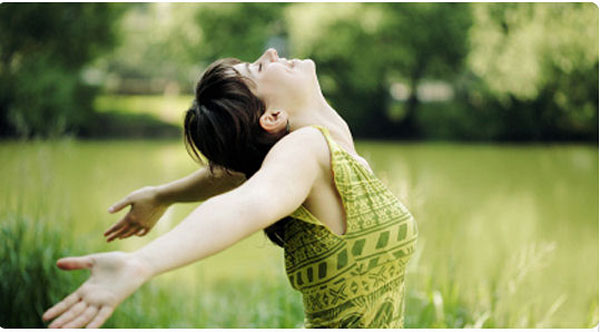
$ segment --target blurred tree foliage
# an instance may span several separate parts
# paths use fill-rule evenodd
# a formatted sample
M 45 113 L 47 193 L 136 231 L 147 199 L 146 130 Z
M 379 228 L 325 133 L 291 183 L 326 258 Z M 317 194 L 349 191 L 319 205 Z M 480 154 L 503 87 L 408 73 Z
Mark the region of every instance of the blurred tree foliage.
M 235 57 L 248 61 L 255 59 L 268 47 L 275 46 L 281 55 L 289 57 L 309 57 L 315 60 L 321 86 L 330 103 L 348 122 L 357 137 L 481 140 L 598 140 L 598 8 L 588 3 L 500 3 L 496 4 L 410 3 L 199 3 L 190 4 L 150 3 L 123 5 L 95 4 L 77 5 L 55 4 L 0 5 L 0 86 L 0 131 L 24 135 L 62 133 L 94 120 L 89 115 L 89 99 L 93 91 L 81 81 L 81 69 L 86 66 L 85 76 L 99 82 L 111 93 L 191 94 L 195 82 L 206 65 L 218 58 Z M 432 82 L 439 82 L 450 90 L 450 98 L 433 100 L 424 98 L 419 91 Z M 114 45 L 116 29 L 124 43 L 110 52 L 104 52 Z M 125 7 L 126 12 L 120 24 L 114 24 Z M 399 98 L 397 92 L 400 85 L 406 96 Z
M 0 4 L 0 136 L 17 135 L 26 137 L 39 136 L 44 137 L 61 135 L 68 132 L 75 132 L 85 124 L 92 110 L 91 106 L 94 90 L 83 82 L 80 75 L 81 69 L 94 58 L 111 49 L 116 40 L 116 32 L 112 27 L 124 7 L 106 4 Z
M 323 88 L 335 108 L 346 118 L 358 136 L 480 140 L 598 140 L 598 10 L 593 4 L 419 4 L 293 4 L 288 11 L 291 38 L 297 54 L 316 59 Z M 455 97 L 450 101 L 421 103 L 416 92 L 424 80 L 442 80 L 452 85 Z M 405 83 L 410 94 L 407 100 L 399 103 L 390 97 L 389 88 L 393 82 Z M 391 113 L 399 108 L 400 116 Z
M 140 3 L 132 5 L 122 19 L 120 26 L 123 36 L 122 44 L 113 52 L 96 61 L 96 68 L 106 76 L 107 90 L 112 93 L 128 94 L 143 93 L 192 93 L 194 86 L 202 71 L 210 62 L 223 57 L 235 57 L 246 60 L 254 58 L 261 54 L 272 37 L 285 33 L 281 15 L 284 4 L 250 3 L 183 3 L 176 4 L 161 3 Z
M 282 15 L 284 7 L 288 5 L 284 3 L 249 3 L 225 4 L 205 3 L 200 6 L 196 16 L 196 21 L 202 32 L 202 45 L 193 53 L 198 57 L 211 62 L 222 57 L 233 57 L 248 61 L 256 58 L 263 53 L 270 39 L 277 36 L 286 35 L 286 31 Z
M 292 35 L 297 38 L 300 48 L 298 52 L 315 59 L 319 67 L 319 74 L 331 83 L 324 82 L 324 89 L 334 105 L 358 135 L 415 138 L 421 137 L 417 116 L 418 100 L 417 87 L 425 78 L 442 78 L 451 80 L 462 71 L 464 59 L 468 53 L 467 34 L 471 21 L 471 14 L 467 5 L 457 4 L 409 3 L 355 4 L 336 4 L 337 8 L 332 8 L 332 4 L 301 4 L 291 8 L 288 13 L 291 23 Z M 404 106 L 403 115 L 397 123 L 389 117 L 391 99 L 389 91 L 391 82 L 406 82 L 410 89 L 410 94 Z M 319 32 L 315 33 L 302 17 L 318 15 Z M 328 16 L 328 12 L 337 12 L 338 15 Z
M 187 93 L 191 92 L 193 84 L 206 64 L 205 60 L 194 54 L 202 47 L 201 41 L 202 37 L 201 31 L 195 19 L 199 4 L 191 3 L 180 3 L 176 5 L 165 3 L 137 3 L 129 5 L 129 9 L 123 16 L 118 25 L 121 36 L 121 41 L 114 51 L 103 56 L 94 63 L 95 68 L 105 80 L 105 87 L 109 93 L 117 92 L 123 94 L 156 94 L 164 92 L 165 86 L 169 85 L 172 93 L 177 94 L 183 90 Z
M 598 7 L 591 3 L 526 3 L 506 4 L 473 4 L 474 24 L 470 30 L 471 48 L 468 60 L 471 69 L 485 87 L 481 88 L 472 87 L 470 105 L 473 112 L 482 112 L 483 108 L 491 106 L 497 115 L 496 120 L 502 127 L 494 138 L 515 140 L 598 139 Z

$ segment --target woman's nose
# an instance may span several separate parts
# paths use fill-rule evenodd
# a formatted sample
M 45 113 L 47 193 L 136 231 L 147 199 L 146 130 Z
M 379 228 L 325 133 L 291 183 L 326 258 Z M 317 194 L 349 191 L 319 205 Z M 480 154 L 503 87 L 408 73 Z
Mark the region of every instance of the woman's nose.
M 272 62 L 274 62 L 278 60 L 279 59 L 278 56 L 277 52 L 274 48 L 270 48 L 265 51 L 265 55 L 268 60 Z

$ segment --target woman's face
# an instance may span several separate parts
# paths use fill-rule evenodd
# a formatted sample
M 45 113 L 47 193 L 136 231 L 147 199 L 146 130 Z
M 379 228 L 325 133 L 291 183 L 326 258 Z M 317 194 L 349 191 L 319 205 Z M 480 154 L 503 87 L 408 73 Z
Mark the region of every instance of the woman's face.
M 276 50 L 270 48 L 265 53 L 252 63 L 243 62 L 233 67 L 242 75 L 249 78 L 255 83 L 255 87 L 250 87 L 254 94 L 265 103 L 267 108 L 280 108 L 289 110 L 292 108 L 304 105 L 319 89 L 315 71 L 315 65 L 313 61 L 309 59 L 305 60 L 279 58 Z

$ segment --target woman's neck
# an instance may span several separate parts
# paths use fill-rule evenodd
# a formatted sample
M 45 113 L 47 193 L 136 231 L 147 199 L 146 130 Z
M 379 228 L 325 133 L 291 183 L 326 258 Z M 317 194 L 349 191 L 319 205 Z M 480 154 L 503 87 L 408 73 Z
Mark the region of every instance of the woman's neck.
M 291 131 L 304 127 L 314 125 L 318 125 L 327 128 L 336 141 L 345 145 L 348 144 L 349 149 L 354 150 L 354 146 L 352 136 L 349 127 L 343 118 L 328 104 L 324 98 L 320 98 L 311 105 L 305 107 L 290 115 L 289 122 Z

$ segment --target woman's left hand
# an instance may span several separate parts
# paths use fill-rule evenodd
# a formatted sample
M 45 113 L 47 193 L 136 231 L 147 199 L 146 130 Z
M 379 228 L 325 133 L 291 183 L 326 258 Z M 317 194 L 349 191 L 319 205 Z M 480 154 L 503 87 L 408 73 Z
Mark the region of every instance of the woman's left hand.
M 162 201 L 159 197 L 157 188 L 152 186 L 147 186 L 130 193 L 127 197 L 111 206 L 108 212 L 115 213 L 121 210 L 127 206 L 131 205 L 131 208 L 125 216 L 118 222 L 105 231 L 104 234 L 109 242 L 117 238 L 124 239 L 133 235 L 144 236 L 150 231 L 165 212 L 170 204 Z
M 74 292 L 45 312 L 42 317 L 45 321 L 58 317 L 48 327 L 53 328 L 75 328 L 79 327 L 98 328 L 108 319 L 119 304 L 150 278 L 147 267 L 140 261 L 130 254 L 121 252 L 109 252 L 79 257 L 69 257 L 58 260 L 57 266 L 64 270 L 89 269 L 91 273 L 90 277 Z

